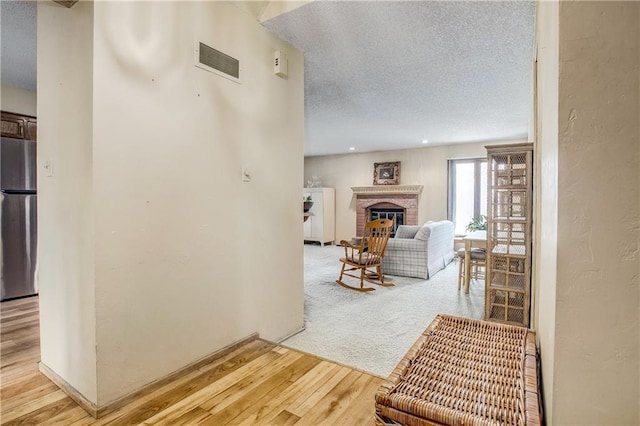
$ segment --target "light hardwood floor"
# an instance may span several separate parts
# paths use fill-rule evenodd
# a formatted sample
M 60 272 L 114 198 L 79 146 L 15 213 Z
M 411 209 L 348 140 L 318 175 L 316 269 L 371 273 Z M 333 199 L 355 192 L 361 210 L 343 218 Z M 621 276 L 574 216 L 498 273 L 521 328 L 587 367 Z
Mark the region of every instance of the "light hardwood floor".
M 36 424 L 41 425 L 138 424 L 195 425 L 252 424 L 357 425 L 374 423 L 374 395 L 383 379 L 260 340 L 254 340 L 210 363 L 167 384 L 151 389 L 132 402 L 110 413 L 96 421 L 37 370 L 40 357 L 38 297 L 0 303 L 1 350 L 0 395 L 0 423 L 4 425 Z

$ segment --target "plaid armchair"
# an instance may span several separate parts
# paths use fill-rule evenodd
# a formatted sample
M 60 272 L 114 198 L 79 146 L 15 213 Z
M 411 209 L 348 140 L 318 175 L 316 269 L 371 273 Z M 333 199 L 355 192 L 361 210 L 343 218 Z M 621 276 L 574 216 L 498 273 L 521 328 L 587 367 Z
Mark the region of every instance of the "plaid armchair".
M 452 222 L 446 221 L 428 222 L 422 226 L 418 225 L 413 226 L 405 225 L 399 226 L 393 239 L 389 239 L 382 265 L 383 272 L 390 275 L 414 277 L 428 279 L 448 265 L 454 257 L 454 226 Z

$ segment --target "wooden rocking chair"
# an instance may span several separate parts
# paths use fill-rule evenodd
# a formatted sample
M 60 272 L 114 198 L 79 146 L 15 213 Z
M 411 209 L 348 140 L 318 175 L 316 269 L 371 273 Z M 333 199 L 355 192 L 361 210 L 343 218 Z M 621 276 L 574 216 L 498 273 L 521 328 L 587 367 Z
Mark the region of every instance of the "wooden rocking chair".
M 393 229 L 394 220 L 389 219 L 380 219 L 366 223 L 362 240 L 359 245 L 354 245 L 344 240 L 340 241 L 345 249 L 345 257 L 339 260 L 343 263 L 339 279 L 335 281 L 344 287 L 359 291 L 372 291 L 376 288 L 370 287 L 364 287 L 363 281 L 386 287 L 395 285 L 389 282 L 384 283 L 384 276 L 382 270 L 382 263 L 388 240 Z M 352 277 L 360 280 L 360 287 L 351 286 L 342 281 L 344 275 Z M 352 274 L 345 271 L 353 271 L 360 270 L 359 275 Z M 370 269 L 376 269 L 372 272 Z

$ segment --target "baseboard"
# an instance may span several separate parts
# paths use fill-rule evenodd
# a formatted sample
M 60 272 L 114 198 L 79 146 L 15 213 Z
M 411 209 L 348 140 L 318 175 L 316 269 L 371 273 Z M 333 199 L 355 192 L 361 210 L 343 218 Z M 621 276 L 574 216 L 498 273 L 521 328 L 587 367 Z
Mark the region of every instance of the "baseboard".
M 44 364 L 39 363 L 40 371 L 88 413 L 93 417 L 97 419 L 115 411 L 128 404 L 145 394 L 152 392 L 164 386 L 182 376 L 197 370 L 205 365 L 210 363 L 224 356 L 240 347 L 252 341 L 259 339 L 259 333 L 254 333 L 213 353 L 191 363 L 161 378 L 149 383 L 134 391 L 104 405 L 99 407 L 89 401 L 79 392 Z
M 277 339 L 275 344 L 279 344 L 285 340 L 305 330 L 305 328 L 303 325 L 301 328 L 290 333 L 281 338 Z
M 65 393 L 75 402 L 94 418 L 97 418 L 98 414 L 98 409 L 96 405 L 88 400 L 77 390 L 56 373 L 46 365 L 39 361 L 39 371 L 50 380 Z

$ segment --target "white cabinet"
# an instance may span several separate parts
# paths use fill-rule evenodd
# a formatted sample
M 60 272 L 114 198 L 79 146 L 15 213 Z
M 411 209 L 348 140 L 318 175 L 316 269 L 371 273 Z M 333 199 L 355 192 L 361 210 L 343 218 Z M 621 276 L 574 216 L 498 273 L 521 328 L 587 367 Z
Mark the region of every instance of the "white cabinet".
M 309 211 L 310 216 L 304 223 L 304 240 L 319 242 L 323 245 L 326 243 L 335 243 L 335 188 L 304 188 L 303 197 L 311 196 L 313 205 Z

